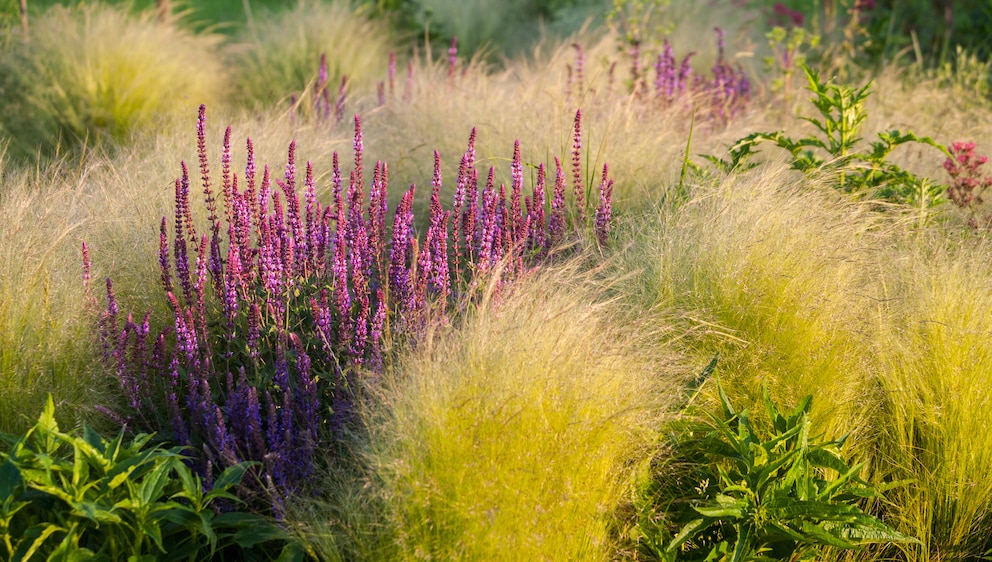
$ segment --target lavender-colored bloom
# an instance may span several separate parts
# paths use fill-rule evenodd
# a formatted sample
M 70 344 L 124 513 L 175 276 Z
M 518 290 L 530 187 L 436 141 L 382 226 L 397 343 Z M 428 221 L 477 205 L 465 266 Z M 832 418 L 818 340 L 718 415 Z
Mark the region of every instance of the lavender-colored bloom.
M 450 289 L 450 278 L 447 247 L 448 221 L 449 213 L 442 210 L 440 199 L 440 191 L 442 187 L 439 152 L 434 151 L 434 169 L 430 207 L 430 223 L 425 248 L 429 246 L 429 254 L 431 261 L 429 276 L 429 285 L 439 296 L 442 301 L 446 299 Z
M 258 201 L 256 189 L 256 173 L 257 173 L 255 160 L 253 143 L 251 139 L 247 137 L 246 142 L 246 150 L 247 154 L 246 158 L 245 179 L 246 185 L 245 196 L 250 205 L 251 219 L 253 223 L 258 221 Z
M 370 333 L 369 344 L 371 351 L 370 356 L 369 367 L 376 371 L 381 371 L 382 365 L 382 343 L 388 306 L 384 292 L 381 287 L 376 287 L 376 309 L 373 318 Z
M 582 179 L 581 166 L 581 153 L 582 145 L 581 122 L 581 110 L 577 110 L 574 122 L 572 159 L 572 169 L 573 191 L 577 217 L 577 221 L 580 225 L 584 219 L 586 207 L 586 200 L 584 183 Z
M 546 178 L 546 172 L 544 163 L 541 163 L 538 168 L 537 179 L 533 192 L 532 203 L 528 208 L 527 227 L 529 247 L 532 249 L 543 250 L 545 246 L 546 227 L 545 220 Z
M 574 42 L 572 46 L 575 50 L 575 70 L 574 74 L 576 86 L 575 91 L 580 98 L 584 95 L 584 66 L 585 54 L 580 44 Z
M 462 157 L 456 179 L 456 186 L 454 194 L 453 215 L 454 228 L 453 239 L 456 264 L 461 261 L 462 253 L 462 238 L 468 205 L 472 204 L 467 202 L 468 188 L 474 168 L 476 130 L 474 127 L 470 134 L 467 148 Z M 466 240 L 471 240 L 471 232 L 464 232 Z M 471 246 L 470 241 L 465 246 Z
M 82 242 L 81 250 L 83 266 L 82 278 L 84 287 L 88 287 L 91 276 L 91 264 L 88 247 L 86 242 Z M 168 263 L 166 257 L 166 268 Z
M 232 219 L 231 212 L 232 174 L 231 173 L 231 139 L 232 129 L 229 125 L 225 131 L 222 148 L 222 192 L 223 202 L 225 206 L 227 223 L 231 224 Z
M 559 158 L 555 157 L 556 172 L 555 185 L 551 206 L 551 211 L 549 219 L 547 244 L 550 246 L 561 241 L 565 231 L 565 178 L 563 169 Z
M 599 206 L 597 207 L 595 223 L 595 232 L 597 239 L 601 245 L 605 245 L 610 231 L 610 224 L 612 212 L 612 201 L 613 187 L 614 183 L 612 179 L 608 178 L 608 166 L 604 164 L 602 180 L 599 187 Z
M 385 163 L 377 161 L 374 169 L 373 180 L 370 192 L 370 205 L 368 211 L 368 225 L 369 247 L 371 255 L 371 265 L 375 266 L 374 272 L 380 280 L 386 278 L 386 244 L 385 240 L 388 187 L 388 169 Z
M 395 212 L 390 250 L 390 267 L 389 272 L 390 292 L 392 299 L 403 307 L 409 306 L 412 292 L 410 275 L 407 263 L 410 261 L 413 236 L 412 227 L 414 218 L 412 210 L 415 186 L 411 185 L 409 189 L 403 196 Z
M 353 145 L 355 162 L 353 183 L 358 185 L 359 190 L 363 189 L 364 182 L 363 169 L 363 159 L 364 145 L 360 117 L 356 114 L 354 117 L 354 136 Z
M 449 62 L 447 74 L 449 87 L 452 85 L 457 63 L 457 37 L 452 36 L 451 44 L 448 50 L 448 62 Z
M 206 149 L 205 129 L 206 115 L 206 107 L 202 103 L 199 107 L 199 111 L 197 123 L 197 151 L 205 200 L 208 213 L 208 222 L 212 225 L 217 221 L 216 206 L 216 202 L 211 188 L 209 167 Z
M 515 245 L 521 242 L 527 233 L 523 228 L 523 220 L 521 203 L 523 184 L 523 168 L 521 160 L 520 145 L 519 140 L 515 140 L 513 155 L 511 163 L 511 200 L 509 221 L 507 221 L 508 232 L 511 242 Z
M 253 302 L 249 305 L 248 314 L 248 334 L 247 345 L 251 358 L 256 360 L 259 354 L 259 349 L 261 322 L 261 311 L 257 303 Z

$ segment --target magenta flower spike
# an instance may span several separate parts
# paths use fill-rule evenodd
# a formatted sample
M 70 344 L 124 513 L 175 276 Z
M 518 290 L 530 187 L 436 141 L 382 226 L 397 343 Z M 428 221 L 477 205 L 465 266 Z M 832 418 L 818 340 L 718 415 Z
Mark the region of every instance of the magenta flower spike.
M 610 224 L 612 212 L 612 201 L 613 187 L 614 183 L 612 179 L 608 178 L 608 166 L 604 164 L 603 171 L 602 180 L 599 186 L 599 206 L 597 207 L 595 223 L 595 232 L 597 239 L 601 245 L 605 245 L 607 241 L 610 230 Z
M 565 178 L 563 169 L 559 158 L 555 157 L 556 170 L 555 185 L 551 205 L 551 212 L 548 224 L 548 237 L 546 242 L 549 247 L 554 244 L 560 242 L 564 235 L 565 231 Z
M 355 162 L 354 173 L 354 179 L 353 183 L 357 183 L 360 190 L 363 189 L 364 184 L 363 165 L 363 159 L 364 145 L 360 117 L 356 114 L 354 117 L 354 138 L 353 145 Z
M 442 187 L 439 152 L 434 151 L 434 169 L 430 207 L 430 224 L 428 233 L 429 249 L 431 259 L 429 285 L 439 296 L 442 301 L 446 300 L 450 290 L 450 279 L 447 242 L 449 212 L 443 211 L 440 201 L 440 191 Z
M 412 208 L 416 186 L 412 185 L 403 196 L 395 212 L 390 249 L 389 281 L 390 297 L 392 301 L 399 304 L 401 308 L 407 308 L 411 303 L 412 289 L 408 262 L 411 262 L 413 234 L 412 230 L 414 218 Z
M 453 86 L 453 81 L 456 70 L 457 62 L 457 37 L 453 36 L 452 39 L 451 44 L 448 50 L 448 65 L 447 78 L 449 87 Z
M 81 245 L 82 261 L 82 269 L 83 267 L 82 276 L 83 284 L 84 288 L 88 288 L 91 277 L 91 262 L 88 247 L 85 241 Z M 166 270 L 164 271 L 168 272 L 168 258 L 166 255 Z M 165 221 L 163 217 L 163 225 Z
M 575 89 L 574 89 L 580 100 L 584 93 L 585 86 L 584 83 L 584 68 L 585 54 L 580 44 L 578 43 L 573 43 L 572 46 L 576 51 L 575 56 L 574 74 L 575 80 Z
M 206 147 L 205 129 L 206 115 L 206 107 L 202 103 L 199 107 L 199 111 L 197 123 L 197 150 L 202 182 L 206 205 L 208 212 L 208 221 L 212 227 L 217 220 L 217 215 L 216 200 L 213 194 L 210 179 L 210 175 Z
M 540 163 L 538 169 L 536 182 L 533 192 L 527 218 L 528 222 L 528 243 L 530 249 L 543 252 L 545 245 L 546 230 L 545 219 L 546 189 L 546 172 L 544 163 Z
M 521 243 L 526 235 L 523 223 L 524 218 L 522 212 L 523 168 L 521 160 L 520 145 L 519 140 L 515 140 L 513 155 L 511 163 L 511 183 L 510 216 L 507 222 L 508 232 L 512 244 L 516 245 Z
M 586 207 L 586 199 L 584 183 L 582 179 L 581 166 L 582 132 L 581 134 L 581 110 L 578 110 L 575 115 L 574 124 L 572 160 L 572 169 L 573 193 L 577 216 L 577 223 L 581 225 L 584 221 Z
M 471 245 L 471 230 L 465 230 L 468 210 L 474 203 L 466 200 L 470 197 L 468 191 L 474 170 L 476 130 L 474 127 L 470 134 L 467 148 L 462 157 L 456 179 L 456 186 L 454 194 L 453 211 L 452 215 L 454 226 L 453 238 L 455 266 L 461 262 L 463 245 L 468 249 Z M 463 235 L 465 239 L 463 244 Z
M 159 247 L 159 257 L 160 277 L 164 290 L 169 293 L 172 289 L 171 272 L 169 257 L 167 218 L 163 216 L 160 224 Z M 88 286 L 90 274 L 89 269 L 89 258 L 87 248 L 84 241 L 83 245 L 84 269 L 84 286 Z

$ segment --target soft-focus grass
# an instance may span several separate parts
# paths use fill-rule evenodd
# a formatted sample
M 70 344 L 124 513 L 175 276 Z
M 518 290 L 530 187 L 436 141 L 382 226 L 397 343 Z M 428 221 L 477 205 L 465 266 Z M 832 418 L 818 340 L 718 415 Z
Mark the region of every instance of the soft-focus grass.
M 667 409 L 672 405 L 677 377 L 672 374 L 670 353 L 661 342 L 665 336 L 645 322 L 626 322 L 630 315 L 602 299 L 603 292 L 572 266 L 528 278 L 504 292 L 498 300 L 488 299 L 449 329 L 444 329 L 403 356 L 395 373 L 386 379 L 365 454 L 369 469 L 378 483 L 388 525 L 374 532 L 365 529 L 365 541 L 384 536 L 392 541 L 387 559 L 502 560 L 610 560 L 615 509 L 626 499 L 633 463 L 650 452 Z M 349 528 L 345 527 L 312 542 L 326 547 Z M 334 519 L 310 521 L 315 530 L 333 530 Z M 362 537 L 362 523 L 349 532 Z
M 235 78 L 236 101 L 249 107 L 272 107 L 294 95 L 299 99 L 301 92 L 310 87 L 303 101 L 308 108 L 312 105 L 313 85 L 317 79 L 321 54 L 326 54 L 329 71 L 328 87 L 333 107 L 342 75 L 348 75 L 348 92 L 374 89 L 376 80 L 384 80 L 387 71 L 389 52 L 394 41 L 384 21 L 368 19 L 365 12 L 346 0 L 323 2 L 308 0 L 297 3 L 294 9 L 258 14 L 254 24 L 241 33 L 239 42 L 230 47 L 237 74 Z
M 54 7 L 31 21 L 30 42 L 14 36 L 9 42 L 10 49 L 0 53 L 0 93 L 6 102 L 0 107 L 0 134 L 11 140 L 11 154 L 22 157 L 34 155 L 37 151 L 50 155 L 59 149 L 96 146 L 109 147 L 128 142 L 135 133 L 154 131 L 184 111 L 194 110 L 201 103 L 212 103 L 222 98 L 227 86 L 224 69 L 215 52 L 217 38 L 202 34 L 194 35 L 179 28 L 156 23 L 151 11 L 132 16 L 125 7 L 96 4 L 82 4 L 74 8 Z

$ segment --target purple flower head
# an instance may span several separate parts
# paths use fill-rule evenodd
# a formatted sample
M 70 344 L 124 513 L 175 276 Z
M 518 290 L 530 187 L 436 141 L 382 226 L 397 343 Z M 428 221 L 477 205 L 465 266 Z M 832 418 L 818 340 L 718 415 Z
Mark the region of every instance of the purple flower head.
M 91 264 L 88 247 L 84 240 L 81 247 L 83 267 L 82 278 L 84 287 L 88 287 L 91 276 Z
M 412 208 L 415 190 L 415 186 L 411 185 L 409 189 L 403 196 L 395 212 L 390 250 L 389 283 L 391 299 L 404 307 L 409 304 L 412 290 L 408 263 L 411 259 L 413 234 L 412 229 L 414 218 Z
M 448 50 L 448 63 L 449 61 L 447 77 L 450 86 L 453 80 L 457 64 L 457 37 L 452 36 L 451 44 Z
M 608 178 L 608 166 L 604 164 L 602 180 L 599 187 L 599 206 L 597 207 L 595 223 L 595 233 L 600 244 L 605 246 L 610 230 L 610 224 L 612 212 L 612 206 L 613 180 Z
M 507 225 L 510 238 L 513 244 L 519 243 L 526 234 L 523 228 L 523 220 L 521 203 L 523 186 L 523 168 L 521 160 L 520 145 L 519 140 L 515 140 L 513 155 L 511 163 L 511 203 L 509 220 Z
M 551 205 L 551 211 L 549 219 L 547 244 L 550 246 L 561 241 L 565 231 L 565 175 L 559 158 L 555 156 L 556 173 L 554 190 Z

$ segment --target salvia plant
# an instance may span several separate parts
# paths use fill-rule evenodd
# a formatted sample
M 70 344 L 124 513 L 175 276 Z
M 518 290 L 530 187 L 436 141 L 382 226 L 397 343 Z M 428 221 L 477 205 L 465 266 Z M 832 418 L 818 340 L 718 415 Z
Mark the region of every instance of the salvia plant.
M 767 141 L 787 151 L 791 157 L 791 167 L 808 175 L 826 173 L 834 187 L 842 191 L 864 197 L 889 201 L 923 209 L 935 206 L 942 202 L 943 186 L 937 185 L 902 168 L 887 159 L 897 146 L 913 142 L 932 146 L 947 154 L 947 149 L 930 138 L 896 130 L 880 133 L 877 140 L 863 146 L 860 131 L 868 115 L 863 105 L 871 92 L 871 82 L 858 89 L 842 85 L 821 82 L 818 73 L 803 65 L 813 97 L 811 101 L 819 113 L 819 117 L 802 117 L 816 128 L 819 134 L 793 139 L 782 132 L 756 132 L 740 139 L 730 148 L 729 161 L 708 155 L 704 157 L 726 173 L 754 167 L 756 163 L 747 161 L 757 152 L 755 148 L 761 143 Z
M 635 98 L 658 103 L 665 107 L 678 104 L 697 114 L 700 118 L 724 122 L 741 112 L 751 98 L 752 92 L 750 80 L 741 68 L 731 65 L 726 59 L 725 32 L 717 26 L 717 59 L 711 70 L 711 77 L 693 73 L 691 59 L 696 53 L 692 52 L 678 60 L 668 39 L 664 40 L 659 54 L 647 65 L 641 60 L 644 55 L 638 48 L 632 48 L 630 52 L 631 63 L 629 91 Z M 574 44 L 575 54 L 574 64 L 567 66 L 566 97 L 592 95 L 584 82 L 585 53 L 579 44 Z M 612 95 L 615 64 L 610 67 L 607 95 Z
M 653 480 L 643 491 L 644 501 L 639 507 L 642 524 L 641 549 L 659 560 L 711 560 L 730 561 L 811 559 L 823 547 L 853 549 L 870 543 L 915 542 L 859 508 L 858 501 L 880 497 L 879 492 L 858 477 L 863 465 L 850 466 L 839 452 L 845 440 L 826 440 L 812 435 L 808 417 L 813 397 L 807 396 L 790 412 L 782 412 L 765 391 L 764 402 L 769 424 L 767 431 L 753 421 L 748 410 L 736 411 L 717 381 L 722 411 L 717 415 L 707 413 L 708 421 L 691 422 L 675 446 L 682 464 L 662 477 L 668 481 Z M 663 509 L 664 517 L 655 516 Z
M 295 142 L 289 145 L 286 168 L 279 176 L 267 165 L 259 169 L 250 138 L 243 176 L 233 170 L 230 127 L 224 136 L 219 187 L 206 157 L 205 108 L 201 105 L 197 127 L 200 181 L 207 213 L 207 228 L 198 225 L 191 210 L 192 175 L 184 161 L 175 184 L 175 216 L 161 221 L 159 260 L 162 289 L 174 315 L 171 328 L 151 334 L 149 313 L 140 321 L 120 313 L 110 279 L 106 283 L 106 306 L 100 317 L 100 333 L 108 362 L 113 368 L 129 403 L 125 420 L 169 435 L 192 452 L 192 464 L 208 484 L 216 473 L 246 460 L 259 463 L 240 493 L 268 505 L 280 517 L 282 497 L 305 489 L 312 476 L 318 441 L 343 429 L 349 421 L 360 380 L 381 372 L 393 340 L 413 341 L 433 322 L 445 322 L 450 310 L 484 284 L 498 288 L 551 254 L 557 244 L 588 228 L 590 238 L 605 244 L 610 232 L 613 181 L 604 165 L 595 209 L 587 196 L 581 168 L 581 111 L 575 115 L 570 187 L 560 160 L 556 158 L 552 176 L 539 164 L 535 184 L 526 192 L 519 142 L 514 143 L 510 185 L 497 184 L 493 167 L 481 175 L 476 162 L 474 128 L 455 178 L 452 209 L 443 208 L 440 157 L 435 151 L 428 224 L 422 237 L 416 236 L 413 207 L 416 185 L 405 191 L 388 224 L 388 165 L 377 161 L 368 181 L 360 119 L 355 116 L 354 165 L 346 180 L 335 153 L 330 183 L 331 201 L 320 203 L 311 163 L 298 173 Z M 83 244 L 84 278 L 89 279 L 89 250 Z
M 227 556 L 239 560 L 264 558 L 263 551 L 275 556 L 281 548 L 286 560 L 300 559 L 300 552 L 291 537 L 263 517 L 230 509 L 240 501 L 229 491 L 239 483 L 247 468 L 246 464 L 231 464 L 207 487 L 187 465 L 180 446 L 169 449 L 151 443 L 152 435 L 140 434 L 127 441 L 122 431 L 113 439 L 105 439 L 84 425 L 80 436 L 62 432 L 54 419 L 54 403 L 50 395 L 36 424 L 20 436 L 3 436 L 4 450 L 0 450 L 0 556 L 11 561 L 46 560 L 113 561 L 193 560 Z M 229 505 L 223 514 L 214 509 L 223 501 Z

